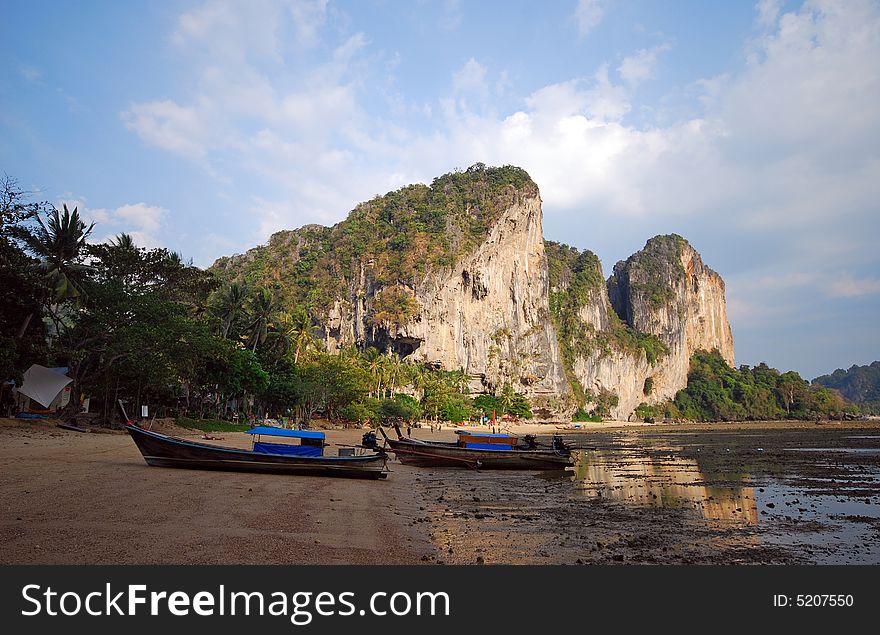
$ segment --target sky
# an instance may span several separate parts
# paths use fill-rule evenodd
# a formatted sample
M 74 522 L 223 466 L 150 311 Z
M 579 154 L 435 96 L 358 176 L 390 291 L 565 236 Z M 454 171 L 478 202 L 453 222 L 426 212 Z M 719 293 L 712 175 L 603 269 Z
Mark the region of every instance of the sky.
M 515 0 L 250 0 L 59 2 L 4 0 L 0 30 L 0 169 L 39 199 L 76 207 L 96 224 L 94 238 L 102 241 L 124 231 L 145 247 L 168 246 L 201 266 L 265 242 L 277 230 L 341 221 L 359 201 L 477 163 L 523 166 L 541 188 L 545 237 L 597 252 L 608 276 L 615 262 L 637 252 L 652 235 L 675 232 L 687 238 L 724 279 L 738 365 L 765 362 L 779 369 L 795 369 L 808 378 L 880 357 L 880 0 L 759 1 Z

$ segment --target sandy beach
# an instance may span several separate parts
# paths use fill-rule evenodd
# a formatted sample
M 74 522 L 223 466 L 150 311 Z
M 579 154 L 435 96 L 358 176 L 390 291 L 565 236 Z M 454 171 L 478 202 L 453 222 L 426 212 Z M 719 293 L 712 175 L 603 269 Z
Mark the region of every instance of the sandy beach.
M 79 433 L 58 429 L 52 421 L 0 420 L 0 564 L 380 564 L 795 563 L 880 563 L 880 422 L 800 422 L 654 425 L 615 423 L 586 424 L 579 430 L 557 430 L 555 426 L 531 424 L 513 427 L 517 433 L 563 434 L 582 449 L 575 472 L 545 473 L 412 468 L 391 460 L 389 479 L 377 481 L 230 473 L 148 467 L 126 432 Z M 219 445 L 248 447 L 251 439 L 243 433 L 212 433 Z M 357 443 L 362 430 L 327 430 L 328 442 Z M 454 439 L 453 429 L 414 428 L 414 437 Z M 200 432 L 158 425 L 157 430 L 198 439 Z
M 4 564 L 247 564 L 251 563 L 300 564 L 416 563 L 433 551 L 426 537 L 409 526 L 419 513 L 419 501 L 412 491 L 412 476 L 404 471 L 382 481 L 371 481 L 154 468 L 149 467 L 125 432 L 85 434 L 58 429 L 53 422 L 0 420 L 0 510 L 0 561 Z M 248 448 L 251 437 L 242 433 L 212 433 L 221 439 L 213 443 Z M 357 442 L 361 431 L 329 431 L 331 441 Z

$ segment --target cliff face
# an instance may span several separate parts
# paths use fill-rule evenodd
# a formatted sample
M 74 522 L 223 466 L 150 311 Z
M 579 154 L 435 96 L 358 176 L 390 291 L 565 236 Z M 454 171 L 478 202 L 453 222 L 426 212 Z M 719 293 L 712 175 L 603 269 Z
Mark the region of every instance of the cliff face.
M 342 222 L 330 228 L 313 225 L 273 235 L 268 245 L 217 261 L 212 268 L 222 279 L 269 287 L 286 308 L 307 307 L 330 352 L 349 346 L 375 346 L 378 350 L 450 370 L 462 368 L 471 376 L 471 392 L 494 392 L 508 383 L 531 398 L 536 409 L 547 408 L 558 418 L 581 406 L 617 418 L 627 418 L 641 402 L 656 403 L 669 398 L 686 385 L 689 360 L 694 350 L 718 348 L 728 361 L 733 362 L 733 343 L 726 317 L 723 280 L 706 266 L 690 245 L 678 236 L 654 237 L 641 252 L 616 265 L 607 283 L 596 255 L 543 240 L 541 202 L 536 184 L 519 168 L 487 168 L 478 164 L 465 172 L 441 176 L 429 186 L 413 185 L 361 204 Z
M 374 319 L 377 301 L 389 288 L 376 288 L 371 279 L 369 265 L 362 268 L 357 284 L 351 287 L 348 297 L 336 299 L 324 323 L 324 339 L 328 350 L 337 350 L 348 345 L 372 345 L 382 350 L 390 349 L 407 358 L 449 370 L 462 368 L 471 376 L 471 392 L 494 392 L 508 382 L 516 389 L 539 399 L 539 404 L 548 405 L 549 398 L 564 398 L 568 389 L 560 359 L 556 335 L 547 304 L 548 275 L 542 235 L 542 217 L 540 199 L 536 192 L 517 195 L 496 221 L 482 243 L 450 267 L 434 268 L 416 285 L 399 285 L 400 293 L 410 295 L 416 306 L 412 315 L 398 321 L 380 322 Z
M 641 251 L 616 265 L 613 274 L 602 288 L 594 285 L 589 293 L 570 303 L 568 314 L 574 309 L 576 323 L 567 327 L 560 321 L 571 318 L 558 311 L 556 315 L 563 337 L 568 336 L 569 362 L 570 372 L 586 393 L 586 402 L 595 404 L 604 399 L 608 415 L 625 420 L 640 403 L 654 404 L 673 398 L 678 390 L 686 387 L 690 357 L 696 350 L 718 350 L 730 365 L 734 362 L 733 339 L 727 319 L 723 279 L 703 264 L 699 254 L 682 237 L 671 235 L 652 238 Z M 593 277 L 601 276 L 601 268 L 596 261 Z

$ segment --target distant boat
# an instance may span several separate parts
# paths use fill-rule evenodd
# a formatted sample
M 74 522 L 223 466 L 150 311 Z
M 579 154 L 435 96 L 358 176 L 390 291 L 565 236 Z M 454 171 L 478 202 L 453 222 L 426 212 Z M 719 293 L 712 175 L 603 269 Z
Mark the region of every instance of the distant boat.
M 376 479 L 386 478 L 386 455 L 380 450 L 356 455 L 357 447 L 340 447 L 338 456 L 324 456 L 325 441 L 324 432 L 297 430 L 290 430 L 260 426 L 247 431 L 254 439 L 252 450 L 223 447 L 165 435 L 130 424 L 125 426 L 147 463 L 152 466 L 230 471 L 259 472 L 264 473 Z M 263 436 L 292 438 L 301 441 L 298 445 L 262 441 Z
M 466 467 L 474 469 L 561 470 L 573 465 L 571 450 L 560 437 L 554 436 L 550 447 L 540 448 L 534 435 L 526 435 L 521 438 L 514 435 L 500 434 L 486 434 L 457 431 L 459 438 L 453 442 L 425 441 L 403 436 L 398 425 L 394 425 L 398 439 L 392 439 L 380 428 L 391 449 L 403 464 L 424 467 Z

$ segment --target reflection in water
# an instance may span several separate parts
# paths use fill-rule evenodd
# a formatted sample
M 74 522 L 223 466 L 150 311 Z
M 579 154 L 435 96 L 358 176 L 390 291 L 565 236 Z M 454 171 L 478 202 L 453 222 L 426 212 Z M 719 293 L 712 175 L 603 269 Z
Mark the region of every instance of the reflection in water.
M 700 484 L 706 481 L 695 460 L 671 455 L 656 457 L 628 450 L 587 450 L 582 452 L 575 466 L 574 480 L 583 496 L 606 498 L 628 503 L 663 507 L 696 509 L 705 519 L 731 521 L 753 524 L 758 522 L 758 509 L 752 487 L 711 487 Z

